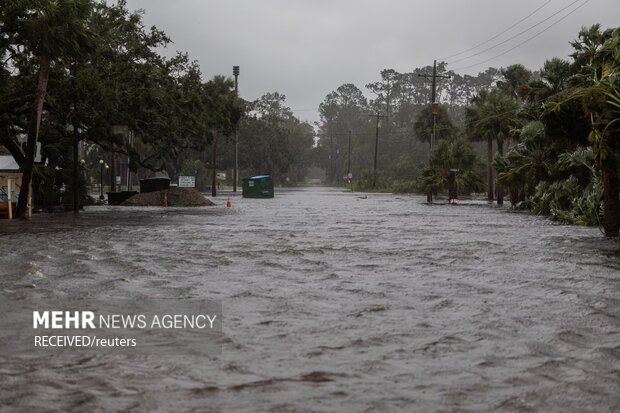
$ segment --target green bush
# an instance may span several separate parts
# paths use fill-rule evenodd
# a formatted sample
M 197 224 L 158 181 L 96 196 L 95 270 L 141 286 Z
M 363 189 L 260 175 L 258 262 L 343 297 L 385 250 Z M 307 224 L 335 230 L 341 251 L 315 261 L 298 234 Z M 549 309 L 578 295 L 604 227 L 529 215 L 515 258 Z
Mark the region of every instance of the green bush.
M 596 175 L 585 188 L 580 185 L 578 179 L 572 175 L 564 180 L 551 183 L 545 182 L 540 183 L 536 188 L 536 193 L 528 203 L 533 214 L 550 216 L 555 221 L 571 224 L 595 226 L 600 224 L 602 211 L 601 205 L 602 193 L 602 187 L 600 178 Z

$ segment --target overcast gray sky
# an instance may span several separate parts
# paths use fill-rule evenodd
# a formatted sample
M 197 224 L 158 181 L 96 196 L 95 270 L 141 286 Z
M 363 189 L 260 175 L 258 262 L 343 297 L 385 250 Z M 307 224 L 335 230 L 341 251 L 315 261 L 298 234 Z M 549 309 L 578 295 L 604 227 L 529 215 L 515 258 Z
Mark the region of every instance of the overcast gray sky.
M 445 60 L 449 62 L 482 51 L 523 31 L 522 35 L 478 55 L 449 65 L 450 69 L 476 65 L 456 72 L 474 74 L 490 66 L 499 67 L 521 62 L 531 69 L 538 69 L 548 57 L 566 57 L 572 51 L 568 41 L 575 39 L 580 26 L 601 23 L 605 28 L 620 25 L 620 8 L 616 0 L 444 0 L 207 0 L 127 0 L 130 10 L 145 9 L 144 20 L 147 25 L 155 25 L 166 32 L 174 42 L 168 49 L 187 51 L 192 59 L 198 60 L 206 79 L 218 74 L 232 76 L 232 65 L 240 65 L 239 89 L 242 97 L 251 101 L 268 92 L 277 91 L 286 95 L 288 104 L 301 120 L 318 121 L 317 107 L 328 93 L 344 83 L 353 83 L 366 93 L 365 84 L 379 80 L 380 70 L 390 68 L 404 73 L 414 68 L 432 64 L 433 60 L 460 52 L 485 41 L 503 31 L 542 6 L 536 13 L 501 36 L 470 52 Z M 500 54 L 553 25 L 532 40 L 502 56 L 482 64 L 476 64 Z M 568 6 L 565 10 L 552 17 L 555 13 Z

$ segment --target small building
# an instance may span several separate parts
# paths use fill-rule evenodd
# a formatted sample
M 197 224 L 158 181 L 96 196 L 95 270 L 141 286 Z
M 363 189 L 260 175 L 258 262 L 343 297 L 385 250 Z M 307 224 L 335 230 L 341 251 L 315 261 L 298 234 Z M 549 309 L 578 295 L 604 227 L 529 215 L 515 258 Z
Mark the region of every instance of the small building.
M 245 198 L 274 198 L 274 183 L 272 177 L 268 175 L 261 175 L 242 179 L 242 196 Z
M 17 202 L 22 183 L 22 174 L 19 166 L 12 155 L 0 155 L 0 216 L 7 216 L 11 218 Z M 33 202 L 29 202 L 30 206 Z M 29 214 L 31 210 L 29 209 Z

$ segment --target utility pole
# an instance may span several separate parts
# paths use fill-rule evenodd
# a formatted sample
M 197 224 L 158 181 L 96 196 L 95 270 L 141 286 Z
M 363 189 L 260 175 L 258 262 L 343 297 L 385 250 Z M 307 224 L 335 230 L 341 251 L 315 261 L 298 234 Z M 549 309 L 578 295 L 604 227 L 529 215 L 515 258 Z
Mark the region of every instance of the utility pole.
M 341 175 L 340 167 L 340 148 L 337 139 L 336 144 L 335 161 L 334 166 L 334 170 L 335 174 L 336 182 L 340 182 L 340 173 Z
M 432 153 L 434 145 L 436 134 L 436 117 L 438 113 L 438 105 L 436 101 L 436 79 L 439 78 L 449 79 L 451 77 L 447 75 L 437 75 L 436 60 L 434 60 L 433 69 L 432 75 L 428 74 L 418 74 L 419 77 L 432 78 L 431 95 L 431 102 L 432 126 L 432 130 L 429 144 L 430 148 L 429 159 L 429 167 L 433 168 L 432 167 Z M 432 204 L 432 188 L 427 195 L 427 202 Z
M 131 191 L 132 189 L 132 173 L 130 168 L 131 166 L 131 156 L 129 155 L 127 159 L 127 191 Z M 129 130 L 128 135 L 128 142 L 130 150 L 130 154 L 131 154 L 131 150 L 133 147 L 133 130 Z
M 329 178 L 331 182 L 335 179 L 334 166 L 334 158 L 333 141 L 333 137 L 330 133 L 330 144 L 329 165 Z
M 79 177 L 78 170 L 79 156 L 78 152 L 79 140 L 79 133 L 75 117 L 75 113 L 77 110 L 77 95 L 76 97 L 72 105 L 71 119 L 73 131 L 73 149 L 72 153 L 73 159 L 73 213 L 79 213 Z M 77 94 L 77 88 L 75 87 L 77 74 L 77 63 L 74 63 L 72 67 L 72 80 L 71 80 L 74 91 Z
M 352 135 L 351 129 L 349 129 L 348 138 L 348 153 L 347 172 L 347 179 L 350 180 L 351 168 L 351 133 Z
M 388 79 L 387 83 L 386 98 L 386 118 L 390 116 L 391 112 L 390 110 L 391 108 L 392 91 L 393 87 L 389 79 Z M 385 136 L 389 141 L 390 133 L 390 126 L 389 122 L 386 122 L 386 131 Z
M 212 176 L 211 193 L 212 197 L 216 197 L 217 194 L 216 189 L 216 165 L 217 143 L 217 136 L 218 135 L 214 134 L 212 144 L 212 159 L 211 163 L 212 169 Z
M 387 115 L 383 115 L 378 112 L 374 115 L 368 115 L 371 116 L 376 116 L 376 135 L 375 144 L 374 157 L 373 180 L 373 187 L 374 189 L 376 185 L 377 165 L 378 152 L 379 130 L 379 126 L 380 118 L 386 118 L 387 120 Z
M 79 210 L 79 180 L 78 165 L 79 161 L 78 148 L 80 140 L 79 139 L 79 132 L 75 120 L 73 120 L 73 135 L 74 133 L 73 142 L 73 212 L 78 214 Z
M 238 128 L 239 127 L 235 126 L 235 134 L 234 138 L 235 144 L 235 159 L 233 177 L 233 192 L 235 193 L 237 192 L 238 174 Z M 233 73 L 235 81 L 235 96 L 238 97 L 238 86 L 239 66 L 233 66 Z

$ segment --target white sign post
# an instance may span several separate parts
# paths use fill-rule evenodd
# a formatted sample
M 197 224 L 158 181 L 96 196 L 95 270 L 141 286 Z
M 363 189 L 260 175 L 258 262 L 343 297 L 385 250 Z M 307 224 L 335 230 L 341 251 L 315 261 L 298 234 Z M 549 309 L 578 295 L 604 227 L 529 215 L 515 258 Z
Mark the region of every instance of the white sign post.
M 13 217 L 12 210 L 12 189 L 13 179 L 15 178 L 9 177 L 8 180 L 8 188 L 7 192 L 8 200 L 8 218 L 10 221 Z
M 181 187 L 194 188 L 195 186 L 195 176 L 179 176 L 179 181 L 178 186 Z

